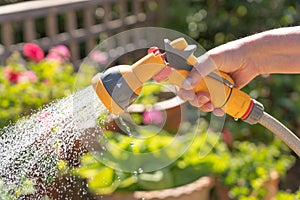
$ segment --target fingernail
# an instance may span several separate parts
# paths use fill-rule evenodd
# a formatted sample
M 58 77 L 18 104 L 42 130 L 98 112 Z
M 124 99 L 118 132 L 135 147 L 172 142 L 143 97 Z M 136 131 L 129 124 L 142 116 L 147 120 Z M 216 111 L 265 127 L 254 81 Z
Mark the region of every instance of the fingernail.
M 189 90 L 180 89 L 177 93 L 177 94 L 180 98 L 184 100 L 189 100 L 187 101 L 192 100 L 195 98 L 195 93 Z
M 198 99 L 198 101 L 202 104 L 203 104 L 207 103 L 210 99 L 206 96 L 200 96 Z
M 225 114 L 223 110 L 219 108 L 215 109 L 214 109 L 213 113 L 215 114 L 213 115 L 220 117 L 224 115 Z
M 214 108 L 213 104 L 209 103 L 208 103 L 204 105 L 208 111 L 209 112 L 213 111 L 214 109 Z

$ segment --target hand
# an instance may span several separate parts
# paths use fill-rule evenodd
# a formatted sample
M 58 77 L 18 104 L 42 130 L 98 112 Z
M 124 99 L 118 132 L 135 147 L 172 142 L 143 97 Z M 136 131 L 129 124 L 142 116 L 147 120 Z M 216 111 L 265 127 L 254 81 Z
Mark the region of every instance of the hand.
M 193 105 L 199 108 L 205 112 L 209 112 L 213 111 L 216 116 L 222 116 L 225 112 L 219 108 L 215 108 L 213 104 L 210 101 L 210 94 L 203 92 L 199 92 L 195 93 L 192 89 L 199 84 L 203 77 L 207 75 L 211 72 L 217 70 L 222 71 L 227 73 L 231 76 L 235 83 L 235 87 L 241 88 L 251 81 L 255 77 L 260 74 L 260 71 L 256 64 L 253 60 L 254 53 L 249 54 L 246 39 L 241 39 L 223 45 L 213 49 L 209 51 L 205 54 L 199 57 L 197 63 L 183 84 L 183 88 L 179 90 L 178 94 L 182 99 L 187 100 Z
M 218 116 L 225 113 L 219 108 L 215 108 L 210 101 L 210 97 L 209 94 L 201 92 L 194 93 L 192 89 L 194 87 L 207 75 L 211 72 L 217 70 L 227 73 L 231 76 L 235 83 L 235 87 L 240 89 L 248 83 L 259 74 L 279 73 L 290 74 L 300 73 L 300 26 L 275 29 L 263 32 L 224 44 L 209 51 L 205 54 L 199 57 L 198 61 L 184 83 L 178 94 L 182 99 L 190 101 L 190 103 L 205 112 L 213 111 L 214 114 Z

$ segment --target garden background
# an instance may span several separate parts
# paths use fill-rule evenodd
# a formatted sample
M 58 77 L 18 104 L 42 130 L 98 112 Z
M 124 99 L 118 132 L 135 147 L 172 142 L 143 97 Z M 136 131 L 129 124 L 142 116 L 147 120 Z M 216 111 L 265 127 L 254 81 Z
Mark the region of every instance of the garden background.
M 300 25 L 300 4 L 298 0 L 249 0 L 237 1 L 231 0 L 227 1 L 223 0 L 169 0 L 167 1 L 152 1 L 151 8 L 159 13 L 155 25 L 181 32 L 193 38 L 207 50 L 230 41 L 263 31 L 275 28 Z M 76 69 L 78 65 L 72 62 L 72 51 L 70 54 L 68 44 L 58 44 L 48 49 L 39 49 L 39 47 L 30 47 L 43 54 L 37 60 L 33 59 L 26 53 L 25 46 L 18 52 L 14 52 L 6 61 L 2 61 L 0 84 L 0 112 L 1 128 L 25 115 L 29 114 L 35 109 L 55 99 L 71 94 L 74 90 L 73 85 L 76 79 Z M 229 137 L 229 141 L 225 141 L 228 149 L 228 155 L 233 157 L 240 154 L 237 161 L 245 164 L 245 169 L 247 162 L 242 159 L 247 153 L 243 148 L 250 148 L 252 144 L 258 147 L 263 146 L 272 149 L 266 154 L 273 155 L 269 164 L 277 164 L 282 171 L 279 187 L 282 192 L 282 196 L 287 195 L 283 199 L 287 198 L 288 194 L 283 192 L 295 193 L 299 190 L 300 182 L 300 161 L 294 153 L 274 141 L 274 135 L 259 125 L 250 126 L 242 121 L 237 122 L 228 117 L 223 132 L 224 139 Z M 300 137 L 300 75 L 271 75 L 258 77 L 242 89 L 252 97 L 263 103 L 265 110 L 285 124 Z M 235 198 L 250 197 L 253 193 L 240 190 L 235 193 Z M 79 58 L 84 58 L 88 54 L 83 44 L 80 48 Z M 22 42 L 23 37 L 21 32 L 14 35 L 16 41 Z M 105 12 L 117 13 L 120 9 L 116 6 Z M 220 173 L 222 178 L 227 179 L 223 176 L 234 176 L 235 171 L 229 174 L 217 172 L 216 174 Z M 18 3 L 18 1 L 1 1 L 1 5 L 14 3 Z M 234 145 L 234 141 L 247 142 L 248 147 L 243 147 L 244 143 Z M 46 31 L 42 29 L 37 29 L 38 33 L 43 36 Z M 249 168 L 256 162 L 262 164 L 259 160 L 254 160 L 249 164 Z M 83 24 L 83 19 L 78 15 L 78 24 Z M 100 42 L 105 36 L 101 34 L 96 41 Z M 226 181 L 231 188 L 236 184 L 229 185 L 235 179 Z M 274 148 L 283 149 L 279 152 L 275 152 Z M 88 178 L 83 173 L 78 174 L 84 178 Z M 281 158 L 281 153 L 289 157 Z M 291 161 L 290 165 L 279 162 L 287 162 Z M 135 190 L 134 186 L 129 189 L 129 191 Z M 244 171 L 240 176 L 250 171 Z M 258 153 L 253 155 L 258 157 Z

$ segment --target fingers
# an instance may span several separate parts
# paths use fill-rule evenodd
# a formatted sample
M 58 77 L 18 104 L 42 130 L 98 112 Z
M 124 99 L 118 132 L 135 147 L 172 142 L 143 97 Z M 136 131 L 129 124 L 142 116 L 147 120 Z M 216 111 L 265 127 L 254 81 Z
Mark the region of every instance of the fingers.
M 223 110 L 219 108 L 215 108 L 213 104 L 210 101 L 210 97 L 209 93 L 203 92 L 199 92 L 195 93 L 191 90 L 180 89 L 177 94 L 181 99 L 189 101 L 191 105 L 197 107 L 204 112 L 213 112 L 214 115 L 218 116 L 222 116 L 224 115 L 224 111 Z
M 217 70 L 217 67 L 208 54 L 205 54 L 197 58 L 197 62 L 192 70 L 189 74 L 185 81 L 183 82 L 182 87 L 184 87 L 179 90 L 178 95 L 179 97 L 190 102 L 190 104 L 200 109 L 204 112 L 213 112 L 216 116 L 220 116 L 224 115 L 224 111 L 222 109 L 216 108 L 214 106 L 210 101 L 210 97 L 209 93 L 203 92 L 199 92 L 195 93 L 192 89 L 198 85 L 204 77 L 213 71 Z
M 195 98 L 195 94 L 193 90 L 178 89 L 180 90 L 177 92 L 177 94 L 180 98 L 184 100 L 189 101 L 193 100 Z
M 213 110 L 213 114 L 216 116 L 219 116 L 220 117 L 224 115 L 226 113 L 222 110 L 223 109 L 217 108 Z
M 217 69 L 216 65 L 215 64 L 212 60 L 208 54 L 203 54 L 203 55 L 197 58 L 197 62 L 192 70 L 189 74 L 189 75 L 183 83 L 182 85 L 184 89 L 191 89 L 198 85 L 202 79 L 204 77 L 210 73 L 211 72 Z

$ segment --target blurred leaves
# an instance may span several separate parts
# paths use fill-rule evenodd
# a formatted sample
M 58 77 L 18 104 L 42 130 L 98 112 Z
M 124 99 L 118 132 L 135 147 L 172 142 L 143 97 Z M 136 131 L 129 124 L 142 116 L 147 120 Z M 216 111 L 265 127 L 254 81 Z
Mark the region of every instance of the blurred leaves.
M 274 140 L 272 144 L 266 146 L 265 144 L 256 144 L 249 142 L 235 142 L 232 151 L 231 157 L 227 167 L 224 172 L 221 173 L 222 180 L 224 181 L 224 184 L 230 187 L 230 194 L 232 198 L 237 199 L 246 199 L 252 197 L 255 199 L 262 199 L 266 193 L 264 185 L 271 179 L 273 173 L 278 173 L 282 176 L 284 176 L 286 172 L 295 162 L 295 158 L 291 155 L 289 155 L 289 151 L 286 149 L 287 147 L 283 142 L 278 140 Z
M 23 199 L 25 195 L 32 194 L 35 192 L 35 183 L 31 180 L 27 178 L 23 177 L 20 177 L 21 181 L 20 180 L 20 184 L 16 185 L 17 184 L 10 184 L 4 183 L 0 178 L 0 195 L 1 199 L 10 200 L 19 199 L 23 197 Z
M 119 167 L 115 165 L 114 169 L 106 166 L 108 157 L 103 156 L 107 150 L 96 153 L 89 153 L 82 157 L 81 164 L 78 168 L 74 169 L 74 173 L 83 178 L 87 178 L 90 190 L 100 194 L 107 194 L 116 191 L 159 190 L 167 188 L 171 188 L 190 183 L 202 176 L 213 175 L 226 185 L 230 187 L 230 195 L 236 199 L 261 199 L 265 194 L 265 183 L 271 179 L 271 173 L 276 172 L 283 176 L 295 161 L 294 157 L 290 155 L 287 147 L 280 140 L 274 140 L 271 145 L 266 145 L 262 143 L 256 144 L 249 142 L 234 142 L 233 146 L 229 149 L 224 142 L 218 140 L 218 135 L 213 133 L 208 134 L 203 130 L 198 130 L 198 133 L 185 153 L 180 156 L 177 160 L 162 169 L 151 172 L 143 172 L 142 168 L 138 169 L 132 173 L 118 170 Z M 107 133 L 105 134 L 109 142 L 117 148 L 134 153 L 132 157 L 141 153 L 149 152 L 157 157 L 163 157 L 163 159 L 173 158 L 171 154 L 156 154 L 159 150 L 167 145 L 174 139 L 172 135 L 161 134 L 142 140 L 115 133 Z M 122 166 L 126 163 L 136 164 L 136 166 L 145 166 L 140 160 L 130 161 L 130 158 L 123 155 L 121 151 L 110 152 L 114 158 L 119 161 L 118 165 Z
M 19 53 L 15 52 L 6 62 L 6 66 L 0 67 L 0 74 L 5 75 L 0 77 L 0 127 L 7 125 L 10 121 L 14 121 L 23 116 L 29 115 L 32 111 L 53 100 L 69 95 L 73 92 L 73 86 L 76 76 L 73 70 L 73 65 L 67 62 L 62 63 L 57 61 L 44 59 L 39 62 L 26 62 Z M 29 71 L 31 76 L 26 77 L 22 74 L 28 73 Z M 33 74 L 35 76 L 31 78 Z
M 222 157 L 213 153 L 209 154 L 204 157 L 199 156 L 208 150 L 217 152 L 219 151 L 226 152 L 228 150 L 223 143 L 214 144 L 217 141 L 218 135 L 212 133 L 208 135 L 202 130 L 198 130 L 198 134 L 192 144 L 187 151 L 171 164 L 162 169 L 151 172 L 144 172 L 142 167 L 138 168 L 132 173 L 112 169 L 104 165 L 109 157 L 105 155 L 105 151 L 99 152 L 96 154 L 89 153 L 82 157 L 81 163 L 80 167 L 75 169 L 73 172 L 83 178 L 87 178 L 91 190 L 97 193 L 104 194 L 108 194 L 104 191 L 124 190 L 128 191 L 145 190 L 154 190 L 175 187 L 189 183 L 205 175 L 210 175 L 214 170 L 219 171 L 221 165 L 217 164 L 221 162 L 224 164 L 229 157 L 223 154 Z M 161 149 L 165 148 L 170 142 L 174 142 L 174 136 L 166 133 L 162 133 L 154 137 L 150 137 L 144 140 L 133 138 L 115 133 L 105 133 L 109 143 L 115 146 L 119 149 L 132 152 L 132 156 L 144 153 L 150 153 L 157 159 L 167 160 L 176 158 L 177 154 L 174 151 L 174 147 L 165 153 L 159 153 Z M 145 160 L 143 164 L 141 160 L 135 160 L 135 162 L 128 161 L 130 158 L 123 155 L 121 151 L 110 151 L 109 153 L 119 161 L 118 165 L 122 166 L 125 162 L 134 164 L 137 166 L 142 166 L 149 165 L 149 160 Z M 101 182 L 101 180 L 95 177 L 105 177 L 110 179 L 105 179 L 105 183 L 111 183 L 111 188 L 101 192 L 101 188 L 105 188 L 109 186 L 109 184 L 106 185 L 93 183 L 93 181 Z M 182 146 L 183 140 L 178 145 L 178 147 Z M 211 150 L 210 143 L 215 145 Z M 106 172 L 109 172 L 107 177 Z M 105 158 L 105 162 L 102 161 Z

